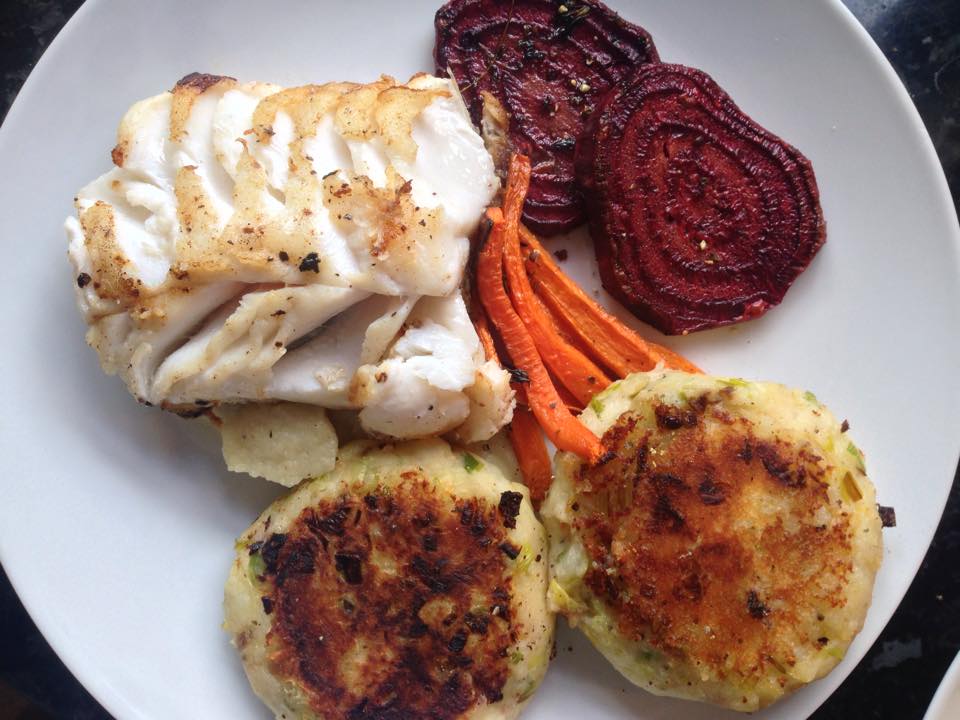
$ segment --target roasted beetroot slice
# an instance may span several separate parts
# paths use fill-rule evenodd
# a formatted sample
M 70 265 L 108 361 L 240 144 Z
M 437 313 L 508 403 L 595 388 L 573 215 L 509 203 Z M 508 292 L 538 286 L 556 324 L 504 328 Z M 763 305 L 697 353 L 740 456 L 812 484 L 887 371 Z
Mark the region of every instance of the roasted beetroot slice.
M 698 70 L 678 65 L 646 65 L 603 99 L 578 143 L 576 156 L 577 176 L 590 210 L 590 226 L 604 287 L 641 318 L 667 334 L 681 334 L 758 317 L 782 300 L 789 287 L 810 262 L 825 240 L 825 228 L 816 181 L 810 162 L 796 149 L 750 120 L 709 76 Z
M 572 229 L 584 221 L 583 202 L 574 178 L 574 145 L 597 101 L 618 81 L 632 73 L 638 65 L 659 60 L 649 33 L 627 22 L 596 0 L 452 0 L 437 11 L 435 58 L 439 75 L 452 70 L 475 122 L 479 124 L 483 103 L 480 93 L 487 90 L 497 98 L 510 116 L 509 138 L 514 150 L 531 156 L 533 176 L 524 212 L 524 221 L 539 234 L 554 234 Z

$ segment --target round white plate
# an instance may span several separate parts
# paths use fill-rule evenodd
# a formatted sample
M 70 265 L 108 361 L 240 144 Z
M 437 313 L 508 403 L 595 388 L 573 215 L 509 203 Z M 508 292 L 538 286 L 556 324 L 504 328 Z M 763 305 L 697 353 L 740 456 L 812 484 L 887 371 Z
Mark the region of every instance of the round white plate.
M 924 716 L 924 720 L 954 720 L 960 716 L 960 653 L 953 660 L 941 682 Z
M 117 122 L 131 102 L 170 87 L 182 75 L 197 70 L 289 84 L 345 79 L 370 80 L 383 71 L 399 77 L 432 68 L 433 15 L 439 0 L 408 2 L 233 2 L 94 0 L 82 7 L 38 64 L 0 131 L 0 232 L 6 269 L 0 291 L 3 351 L 0 378 L 0 558 L 29 612 L 68 666 L 103 704 L 118 718 L 263 718 L 268 715 L 251 693 L 221 625 L 221 591 L 237 536 L 277 493 L 263 482 L 224 471 L 216 438 L 204 426 L 136 405 L 118 380 L 101 374 L 75 307 L 62 227 L 75 190 L 108 168 Z M 751 116 L 805 151 L 815 166 L 829 228 L 827 244 L 778 309 L 749 324 L 670 341 L 703 367 L 720 374 L 775 380 L 813 390 L 842 417 L 848 417 L 884 503 L 896 506 L 899 526 L 885 532 L 885 559 L 865 628 L 836 672 L 765 713 L 766 718 L 806 717 L 843 680 L 888 621 L 919 565 L 941 514 L 958 458 L 960 379 L 960 242 L 956 218 L 935 153 L 909 98 L 880 53 L 839 2 L 618 1 L 615 7 L 651 32 L 664 59 L 705 68 Z M 696 704 L 655 698 L 629 686 L 583 641 L 564 630 L 549 674 L 526 717 L 718 718 L 724 714 Z M 555 243 L 572 251 L 567 266 L 592 289 L 598 282 L 582 237 Z

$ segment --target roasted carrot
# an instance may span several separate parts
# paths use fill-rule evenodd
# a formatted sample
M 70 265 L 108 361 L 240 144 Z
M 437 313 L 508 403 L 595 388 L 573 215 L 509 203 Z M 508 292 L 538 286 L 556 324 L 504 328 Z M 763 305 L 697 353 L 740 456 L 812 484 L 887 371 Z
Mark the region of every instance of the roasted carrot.
M 539 506 L 551 484 L 552 476 L 552 465 L 541 430 L 533 414 L 528 408 L 516 407 L 509 432 L 512 445 L 520 467 L 521 473 L 528 488 L 535 507 Z
M 581 408 L 586 406 L 595 394 L 607 387 L 612 381 L 600 367 L 562 337 L 555 323 L 534 294 L 524 267 L 519 238 L 519 218 L 530 177 L 529 160 L 523 156 L 514 156 L 511 163 L 507 194 L 503 208 L 506 228 L 503 262 L 512 303 L 531 337 L 541 358 L 553 377 L 571 394 Z
M 477 287 L 481 301 L 491 321 L 496 328 L 514 365 L 525 372 L 530 381 L 526 385 L 528 402 L 538 422 L 549 438 L 559 449 L 572 452 L 591 462 L 597 461 L 603 452 L 601 441 L 567 409 L 554 386 L 526 328 L 514 309 L 503 285 L 503 253 L 507 224 L 501 211 L 494 209 L 488 211 L 488 218 L 495 223 L 479 256 L 477 266 Z M 511 197 L 509 184 L 506 197 Z
M 669 369 L 699 374 L 703 372 L 700 368 L 678 353 L 664 346 L 651 342 L 647 341 L 648 345 L 663 358 L 664 366 Z
M 550 378 L 554 380 L 554 384 L 560 397 L 571 412 L 578 415 L 586 406 L 586 404 L 581 402 L 570 393 L 563 385 L 558 383 L 552 373 Z
M 471 289 L 468 313 L 484 351 L 485 360 L 495 360 L 499 366 L 505 367 L 497 347 L 497 341 L 490 327 L 490 321 L 482 305 L 474 282 Z M 514 390 L 517 404 L 527 406 L 526 390 L 523 383 L 515 379 L 511 381 L 511 386 Z
M 579 342 L 580 349 L 621 377 L 637 371 L 650 370 L 662 361 L 667 368 L 697 373 L 701 372 L 695 365 L 671 350 L 646 341 L 594 301 L 571 279 L 555 263 L 536 237 L 526 228 L 520 225 L 520 235 L 526 257 L 525 268 L 535 292 L 554 319 Z
M 490 329 L 488 319 L 475 293 L 471 301 L 471 303 L 469 315 L 476 331 L 485 355 L 485 360 L 495 360 L 499 361 L 494 339 Z
M 502 208 L 503 220 L 508 225 L 508 232 L 515 230 L 519 232 L 521 214 L 529 185 L 532 170 L 529 157 L 515 153 L 511 155 Z

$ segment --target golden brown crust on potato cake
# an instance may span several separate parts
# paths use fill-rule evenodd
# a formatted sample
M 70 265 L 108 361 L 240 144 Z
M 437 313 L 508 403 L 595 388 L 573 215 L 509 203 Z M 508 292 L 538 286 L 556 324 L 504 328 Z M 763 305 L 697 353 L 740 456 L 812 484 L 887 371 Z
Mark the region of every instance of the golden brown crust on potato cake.
M 509 615 L 510 581 L 503 577 L 503 554 L 516 551 L 506 538 L 497 508 L 475 498 L 449 505 L 416 471 L 406 472 L 406 484 L 387 493 L 377 491 L 360 498 L 346 496 L 304 510 L 287 534 L 272 534 L 260 549 L 271 590 L 263 602 L 272 606 L 273 626 L 268 641 L 273 648 L 274 673 L 293 679 L 310 693 L 310 705 L 322 717 L 406 717 L 455 718 L 475 703 L 478 694 L 491 703 L 500 700 L 508 672 L 507 649 L 513 641 Z M 353 691 L 361 681 L 369 691 L 356 703 Z
M 824 459 L 803 446 L 757 439 L 748 420 L 731 418 L 713 405 L 709 395 L 700 395 L 684 407 L 660 404 L 655 409 L 659 427 L 668 433 L 669 442 L 657 441 L 649 431 L 637 430 L 637 416 L 626 412 L 604 435 L 603 442 L 617 456 L 600 467 L 582 467 L 580 474 L 579 509 L 575 523 L 594 564 L 585 579 L 589 587 L 616 609 L 623 634 L 647 640 L 667 652 L 681 651 L 697 664 L 749 674 L 772 659 L 791 665 L 797 643 L 820 644 L 782 631 L 797 623 L 798 615 L 815 615 L 820 607 L 844 605 L 842 587 L 850 570 L 850 529 L 845 517 L 828 527 L 815 520 L 830 502 L 823 479 Z M 785 515 L 756 535 L 745 536 L 738 527 L 758 493 L 779 495 Z M 705 415 L 715 422 L 708 425 L 700 421 Z M 786 524 L 799 525 L 787 533 Z M 782 632 L 769 632 L 776 624 Z
M 866 476 L 862 455 L 845 434 L 846 430 L 813 395 L 776 385 L 655 370 L 628 377 L 597 396 L 581 419 L 602 437 L 607 454 L 593 467 L 561 452 L 557 459 L 557 477 L 543 508 L 551 543 L 551 599 L 630 680 L 654 692 L 706 701 L 742 710 L 757 710 L 835 667 L 863 623 L 881 553 L 880 525 L 872 485 Z
M 488 456 L 454 449 L 437 439 L 398 444 L 360 441 L 343 446 L 333 471 L 302 483 L 271 505 L 240 539 L 225 593 L 225 629 L 232 635 L 253 689 L 279 718 L 399 720 L 405 718 L 512 720 L 535 691 L 545 673 L 551 648 L 554 619 L 547 607 L 546 532 L 535 516 L 525 487 L 509 481 Z

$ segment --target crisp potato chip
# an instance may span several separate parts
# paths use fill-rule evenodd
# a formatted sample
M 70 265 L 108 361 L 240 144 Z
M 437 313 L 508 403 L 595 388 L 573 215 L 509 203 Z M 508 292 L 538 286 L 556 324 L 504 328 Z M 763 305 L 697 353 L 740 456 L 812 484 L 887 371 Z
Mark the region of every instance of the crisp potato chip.
M 261 477 L 291 488 L 305 478 L 315 477 L 331 470 L 335 464 L 338 445 L 337 435 L 324 410 L 315 406 L 293 403 L 272 404 L 241 404 L 219 406 L 215 412 L 222 422 L 220 427 L 223 455 L 229 469 Z

